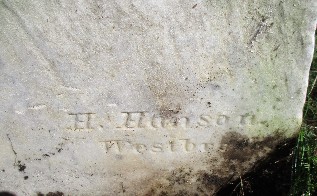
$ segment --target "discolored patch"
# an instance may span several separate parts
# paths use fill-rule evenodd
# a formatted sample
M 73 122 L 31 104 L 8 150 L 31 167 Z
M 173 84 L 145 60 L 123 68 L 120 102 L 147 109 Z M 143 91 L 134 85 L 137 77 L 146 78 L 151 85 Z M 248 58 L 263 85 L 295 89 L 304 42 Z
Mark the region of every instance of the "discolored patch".
M 205 173 L 204 173 L 201 175 L 201 179 L 200 179 L 203 185 L 207 187 L 216 186 L 214 185 L 218 186 L 223 184 L 224 180 L 224 178 L 220 178 L 219 176 L 211 174 Z
M 296 138 L 291 138 L 284 141 L 277 145 L 273 151 L 263 160 L 257 162 L 248 172 L 236 179 L 224 184 L 220 188 L 215 195 L 219 196 L 236 195 L 241 195 L 240 191 L 243 191 L 243 194 L 248 195 L 288 195 L 291 185 L 292 158 L 292 154 L 293 149 L 296 144 Z M 240 183 L 243 182 L 243 185 Z
M 1 193 L 0 191 L 0 196 L 17 196 L 14 194 L 6 191 L 2 191 Z
M 223 159 L 216 159 L 213 157 L 206 156 L 200 160 L 206 162 L 206 169 L 202 170 L 198 170 L 194 168 L 184 166 L 165 173 L 159 177 L 156 175 L 147 182 L 150 182 L 148 191 L 143 195 L 214 195 L 219 189 L 227 184 L 231 181 L 238 179 L 242 175 L 266 158 L 269 153 L 273 151 L 278 144 L 283 140 L 282 136 L 276 133 L 274 137 L 267 137 L 263 139 L 259 138 L 249 138 L 246 136 L 236 132 L 228 132 L 223 137 L 221 141 L 219 155 Z
M 229 178 L 216 175 L 209 171 L 209 172 L 202 170 L 198 170 L 196 171 L 192 168 L 188 168 L 182 167 L 174 170 L 168 173 L 162 178 L 156 178 L 149 189 L 144 195 L 156 195 L 160 196 L 169 195 L 211 195 L 221 186 L 227 182 Z
M 240 134 L 236 132 L 229 132 L 223 137 L 221 141 L 221 145 L 220 149 L 223 150 L 224 150 L 223 155 L 224 158 L 228 160 L 235 160 L 243 162 L 247 160 L 248 159 L 250 155 L 250 151 L 249 147 L 250 145 L 249 140 L 247 137 Z
M 38 196 L 64 196 L 64 193 L 57 191 L 55 192 L 50 192 L 46 194 L 40 193 L 42 192 L 37 193 Z
M 64 193 L 57 191 L 55 192 L 50 192 L 46 195 L 49 196 L 64 196 Z
M 25 168 L 26 170 L 26 165 L 22 163 L 20 162 L 22 161 L 18 161 L 17 164 L 18 168 L 20 172 L 24 172 Z
M 269 136 L 263 139 L 257 138 L 249 138 L 246 136 L 236 132 L 229 132 L 222 137 L 220 148 L 222 152 L 222 156 L 223 156 L 225 160 L 234 160 L 239 162 L 242 163 L 254 157 L 256 157 L 261 158 L 262 154 L 266 154 L 276 147 L 275 146 L 283 139 L 283 138 L 281 134 L 275 134 L 275 136 Z

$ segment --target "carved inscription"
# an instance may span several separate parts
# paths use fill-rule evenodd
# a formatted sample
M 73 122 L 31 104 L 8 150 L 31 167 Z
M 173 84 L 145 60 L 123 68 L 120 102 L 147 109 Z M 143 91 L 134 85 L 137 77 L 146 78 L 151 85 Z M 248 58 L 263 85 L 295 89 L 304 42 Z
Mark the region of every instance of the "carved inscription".
M 85 131 L 87 132 L 97 130 L 106 132 L 110 131 L 112 135 L 111 137 L 116 137 L 116 134 L 121 135 L 114 139 L 110 139 L 99 141 L 100 146 L 104 149 L 105 153 L 115 154 L 128 153 L 144 154 L 148 153 L 152 154 L 169 153 L 189 153 L 210 152 L 214 147 L 211 142 L 196 141 L 192 138 L 180 138 L 169 140 L 158 140 L 161 142 L 151 142 L 143 138 L 142 142 L 132 141 L 125 137 L 133 134 L 152 131 L 150 134 L 163 133 L 165 138 L 172 133 L 199 131 L 201 129 L 205 129 L 206 132 L 218 127 L 223 129 L 227 129 L 231 127 L 239 127 L 241 128 L 254 125 L 256 122 L 256 117 L 251 113 L 247 113 L 235 115 L 221 114 L 216 115 L 210 114 L 203 114 L 195 116 L 191 115 L 176 114 L 170 115 L 162 115 L 157 113 L 144 111 L 124 111 L 116 114 L 114 113 L 97 114 L 92 112 L 68 113 L 70 121 L 69 123 L 68 130 L 75 131 Z
M 91 122 L 92 116 L 95 114 L 93 113 L 69 113 L 69 115 L 73 117 L 73 122 L 69 129 L 78 130 L 92 130 L 94 129 Z
M 213 144 L 207 142 L 205 143 L 201 143 L 195 142 L 190 139 L 186 138 L 188 139 L 180 139 L 174 140 L 164 143 L 156 142 L 158 143 L 146 143 L 148 144 L 121 140 L 110 140 L 100 141 L 100 144 L 107 154 L 108 153 L 137 153 L 141 154 L 146 153 L 164 153 L 187 152 L 207 152 L 212 150 L 213 148 Z
M 130 112 L 126 111 L 120 113 L 116 115 L 112 115 L 107 114 L 107 117 L 99 116 L 96 114 L 91 112 L 87 113 L 68 113 L 71 117 L 72 121 L 71 121 L 68 129 L 73 130 L 85 130 L 90 131 L 96 129 L 97 127 L 102 128 L 106 125 L 107 129 L 129 130 L 140 129 L 180 129 L 201 128 L 233 126 L 245 126 L 254 125 L 256 122 L 255 114 L 247 113 L 240 115 L 230 115 L 220 114 L 216 115 L 206 114 L 202 114 L 198 116 L 190 116 L 182 115 L 168 116 L 168 117 L 158 114 L 145 111 L 140 111 Z
M 183 127 L 185 128 L 189 126 L 189 118 L 180 116 L 163 117 L 160 115 L 156 114 L 152 114 L 148 112 L 122 112 L 124 120 L 124 122 L 120 125 L 116 127 L 119 128 L 150 128 L 148 127 L 155 128 L 172 128 Z

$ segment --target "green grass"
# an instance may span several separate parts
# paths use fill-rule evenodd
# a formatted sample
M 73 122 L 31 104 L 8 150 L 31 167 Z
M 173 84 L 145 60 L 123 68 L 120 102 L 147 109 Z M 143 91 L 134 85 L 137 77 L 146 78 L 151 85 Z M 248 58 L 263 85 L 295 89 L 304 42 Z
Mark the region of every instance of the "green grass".
M 297 145 L 294 153 L 294 157 L 292 183 L 291 195 L 297 196 L 298 195 L 315 195 L 317 190 L 317 162 L 316 151 L 317 147 L 316 142 L 316 135 L 310 127 L 303 125 L 301 130 L 297 141 Z
M 290 194 L 295 196 L 300 195 L 310 196 L 308 195 L 317 195 L 317 134 L 317 52 L 316 47 L 314 57 L 310 72 L 309 84 L 306 101 L 304 108 L 304 118 L 302 126 L 297 140 L 297 144 L 294 150 L 294 158 L 292 170 L 292 185 Z

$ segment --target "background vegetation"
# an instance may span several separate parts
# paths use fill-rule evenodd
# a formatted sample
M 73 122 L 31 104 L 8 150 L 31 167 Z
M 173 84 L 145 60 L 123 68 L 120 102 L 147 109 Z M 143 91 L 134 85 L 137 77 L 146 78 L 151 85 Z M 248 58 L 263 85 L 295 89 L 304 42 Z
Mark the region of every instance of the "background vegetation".
M 310 72 L 309 84 L 306 101 L 304 108 L 304 120 L 297 140 L 297 144 L 293 154 L 294 158 L 292 172 L 292 186 L 290 195 L 317 195 L 317 134 L 317 47 L 315 47 L 314 57 Z M 316 41 L 317 44 L 317 38 Z

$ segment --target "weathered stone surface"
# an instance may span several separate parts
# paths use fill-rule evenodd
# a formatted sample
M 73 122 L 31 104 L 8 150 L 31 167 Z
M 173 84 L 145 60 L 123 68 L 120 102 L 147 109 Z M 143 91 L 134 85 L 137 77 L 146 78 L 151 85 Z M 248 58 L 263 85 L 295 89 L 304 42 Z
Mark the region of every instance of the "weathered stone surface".
M 82 1 L 66 0 L 44 1 L 40 0 L 24 1 L 0 0 L 0 170 L 0 189 L 23 195 L 31 195 L 58 191 L 69 195 L 160 195 L 213 194 L 221 185 L 247 171 L 255 162 L 269 153 L 279 141 L 294 135 L 300 125 L 309 69 L 313 50 L 313 34 L 316 22 L 317 2 L 313 0 L 225 0 L 178 1 L 158 0 Z

